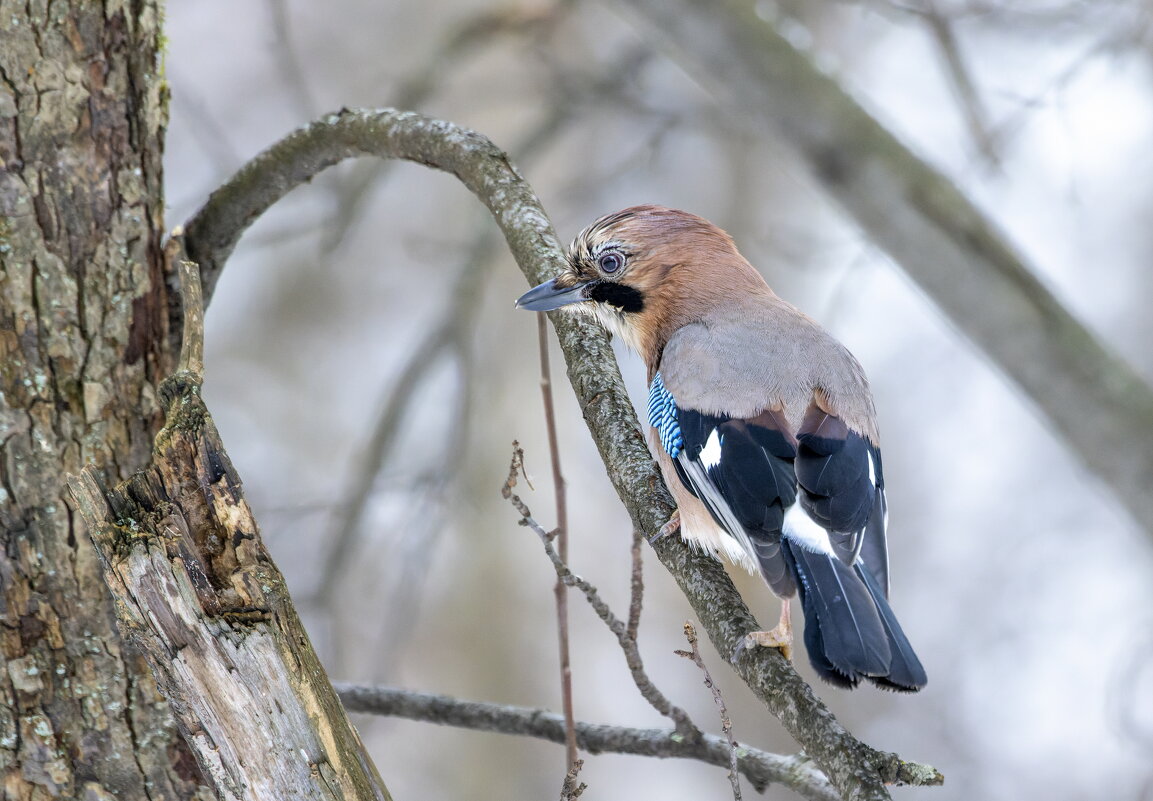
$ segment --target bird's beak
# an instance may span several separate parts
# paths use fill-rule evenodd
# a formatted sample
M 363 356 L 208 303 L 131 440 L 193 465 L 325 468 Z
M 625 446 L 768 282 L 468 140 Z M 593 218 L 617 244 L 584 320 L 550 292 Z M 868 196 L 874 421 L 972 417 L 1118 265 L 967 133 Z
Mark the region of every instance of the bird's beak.
M 565 305 L 586 301 L 588 298 L 585 293 L 588 288 L 588 282 L 579 282 L 572 286 L 559 286 L 556 279 L 552 279 L 535 287 L 524 294 L 516 301 L 515 307 L 531 311 L 550 311 Z

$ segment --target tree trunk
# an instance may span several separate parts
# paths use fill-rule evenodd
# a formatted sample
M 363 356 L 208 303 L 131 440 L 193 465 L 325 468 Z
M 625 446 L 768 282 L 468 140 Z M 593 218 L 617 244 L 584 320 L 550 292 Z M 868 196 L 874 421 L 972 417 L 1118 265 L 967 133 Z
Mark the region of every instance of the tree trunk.
M 182 359 L 182 370 L 160 386 L 168 423 L 157 437 L 152 466 L 113 489 L 103 486 L 91 467 L 69 482 L 81 513 L 89 525 L 115 602 L 121 628 L 148 653 L 151 666 L 205 775 L 222 801 L 390 801 L 389 795 L 340 703 L 293 607 L 283 579 L 264 546 L 236 474 L 200 395 L 200 371 Z M 200 282 L 195 266 L 189 263 L 188 281 Z M 184 306 L 201 318 L 199 301 Z
M 0 678 L 0 763 L 4 799 L 211 798 L 141 655 L 122 644 L 96 556 L 81 522 L 65 501 L 65 477 L 94 462 L 115 482 L 146 465 L 162 417 L 155 386 L 170 371 L 169 304 L 160 245 L 163 223 L 161 159 L 166 115 L 165 85 L 158 73 L 161 14 L 155 2 L 47 4 L 0 3 L 0 313 L 0 531 L 5 554 L 0 559 L 0 641 L 6 669 Z

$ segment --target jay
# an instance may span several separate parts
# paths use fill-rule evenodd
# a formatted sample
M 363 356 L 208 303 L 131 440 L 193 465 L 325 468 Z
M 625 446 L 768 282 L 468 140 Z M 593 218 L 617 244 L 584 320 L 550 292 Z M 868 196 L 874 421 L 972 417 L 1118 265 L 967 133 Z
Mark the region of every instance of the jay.
M 890 607 L 885 492 L 874 407 L 865 373 L 850 352 L 812 319 L 776 295 L 737 249 L 729 234 L 699 216 L 658 206 L 634 206 L 598 219 L 578 235 L 569 248 L 565 272 L 521 296 L 516 306 L 531 311 L 572 310 L 593 315 L 644 358 L 650 384 L 648 441 L 679 508 L 661 533 L 677 532 L 692 545 L 757 572 L 783 600 L 780 624 L 771 632 L 750 632 L 743 645 L 779 647 L 788 657 L 792 639 L 788 599 L 799 593 L 805 619 L 804 642 L 815 673 L 835 685 L 852 689 L 864 678 L 887 690 L 916 691 L 926 684 L 926 674 Z

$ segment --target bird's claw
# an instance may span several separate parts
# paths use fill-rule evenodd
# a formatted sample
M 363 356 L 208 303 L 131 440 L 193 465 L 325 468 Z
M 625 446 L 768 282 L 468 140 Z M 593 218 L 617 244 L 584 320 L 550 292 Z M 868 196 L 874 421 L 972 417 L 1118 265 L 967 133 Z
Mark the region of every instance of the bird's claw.
M 756 631 L 748 633 L 736 646 L 730 658 L 730 662 L 735 665 L 739 660 L 744 651 L 757 647 L 764 647 L 777 648 L 787 660 L 792 661 L 792 639 L 791 632 L 781 632 L 778 628 L 771 631 Z
M 649 541 L 650 544 L 654 544 L 661 539 L 679 531 L 681 525 L 680 510 L 676 509 L 667 521 Z
M 731 662 L 735 665 L 744 650 L 755 647 L 770 647 L 779 649 L 787 660 L 792 661 L 792 651 L 793 635 L 791 623 L 789 599 L 782 599 L 780 620 L 777 626 L 769 631 L 755 631 L 748 633 L 736 647 L 731 657 Z

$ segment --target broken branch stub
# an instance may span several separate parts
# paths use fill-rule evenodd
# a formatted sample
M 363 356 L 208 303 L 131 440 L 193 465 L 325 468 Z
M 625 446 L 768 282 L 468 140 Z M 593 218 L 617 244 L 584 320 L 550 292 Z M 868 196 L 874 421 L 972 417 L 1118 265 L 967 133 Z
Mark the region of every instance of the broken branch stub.
M 340 703 L 292 605 L 283 578 L 264 546 L 241 484 L 200 395 L 200 376 L 184 371 L 167 379 L 160 388 L 168 422 L 156 438 L 152 466 L 113 489 L 105 487 L 96 468 L 89 466 L 69 483 L 100 557 L 122 631 L 141 647 L 205 776 L 222 799 L 357 799 L 384 801 L 391 798 Z

